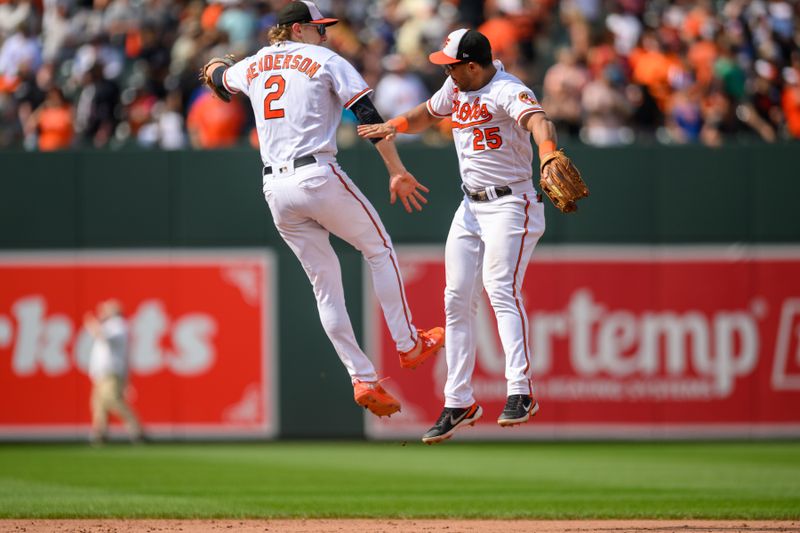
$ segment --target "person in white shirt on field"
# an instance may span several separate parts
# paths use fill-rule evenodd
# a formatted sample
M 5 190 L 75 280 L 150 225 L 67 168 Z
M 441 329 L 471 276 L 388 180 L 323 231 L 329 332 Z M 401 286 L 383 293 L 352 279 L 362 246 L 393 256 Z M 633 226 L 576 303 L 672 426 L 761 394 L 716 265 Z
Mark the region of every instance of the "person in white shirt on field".
M 97 444 L 101 443 L 107 439 L 108 414 L 112 413 L 120 417 L 125 423 L 131 440 L 136 443 L 142 440 L 142 428 L 135 413 L 127 403 L 125 397 L 128 375 L 128 326 L 123 316 L 120 303 L 116 300 L 110 299 L 99 303 L 95 314 L 88 312 L 84 318 L 84 324 L 87 330 L 94 338 L 90 353 L 89 366 L 89 373 L 92 383 L 91 403 L 92 419 L 91 442 Z

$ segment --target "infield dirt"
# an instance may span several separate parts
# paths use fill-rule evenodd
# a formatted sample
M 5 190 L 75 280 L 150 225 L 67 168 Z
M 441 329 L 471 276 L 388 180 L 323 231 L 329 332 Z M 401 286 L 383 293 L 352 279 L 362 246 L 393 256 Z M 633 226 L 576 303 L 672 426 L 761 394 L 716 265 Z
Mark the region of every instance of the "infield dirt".
M 742 520 L 720 521 L 692 520 L 653 520 L 631 521 L 610 520 L 606 521 L 468 520 L 439 519 L 435 520 L 348 519 L 280 520 L 161 520 L 151 519 L 129 520 L 76 519 L 72 520 L 27 520 L 0 520 L 0 532 L 48 533 L 53 532 L 86 533 L 115 533 L 166 532 L 213 533 L 223 531 L 242 533 L 280 532 L 293 533 L 341 533 L 345 532 L 402 533 L 431 532 L 462 533 L 665 533 L 669 532 L 704 533 L 722 532 L 727 533 L 767 533 L 800 531 L 800 521 L 754 521 Z

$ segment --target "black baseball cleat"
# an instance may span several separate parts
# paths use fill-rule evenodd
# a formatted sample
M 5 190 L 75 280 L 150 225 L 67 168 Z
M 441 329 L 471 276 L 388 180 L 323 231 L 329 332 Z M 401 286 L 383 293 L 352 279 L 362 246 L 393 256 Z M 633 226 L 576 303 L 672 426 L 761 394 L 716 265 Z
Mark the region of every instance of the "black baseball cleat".
M 482 408 L 476 403 L 471 406 L 466 408 L 451 408 L 445 407 L 433 427 L 424 434 L 422 438 L 422 442 L 429 444 L 437 443 L 450 438 L 457 429 L 464 426 L 472 426 L 482 416 Z
M 538 403 L 531 395 L 517 394 L 506 397 L 508 398 L 503 411 L 496 422 L 502 427 L 518 425 L 527 422 L 531 417 L 535 416 L 539 409 Z

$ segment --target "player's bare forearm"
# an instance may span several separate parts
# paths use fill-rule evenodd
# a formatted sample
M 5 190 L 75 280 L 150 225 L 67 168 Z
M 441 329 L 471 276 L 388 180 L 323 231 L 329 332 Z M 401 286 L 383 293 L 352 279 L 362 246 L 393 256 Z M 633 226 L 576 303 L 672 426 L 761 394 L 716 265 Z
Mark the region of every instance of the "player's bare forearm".
M 370 124 L 358 125 L 357 130 L 359 135 L 364 138 L 381 138 L 392 140 L 398 132 L 403 133 L 418 133 L 439 122 L 441 119 L 433 116 L 427 111 L 426 103 L 423 102 L 408 112 L 398 116 L 391 120 L 380 124 Z M 395 121 L 402 120 L 406 121 L 406 125 L 402 130 L 398 129 Z
M 534 141 L 540 149 L 545 148 L 546 152 L 554 150 L 557 145 L 557 133 L 554 123 L 547 118 L 546 114 L 541 111 L 536 113 L 532 113 L 523 118 L 523 125 L 533 136 Z
M 408 128 L 406 133 L 418 133 L 438 123 L 441 119 L 430 114 L 425 101 L 403 115 L 408 121 Z
M 378 150 L 390 175 L 394 175 L 406 172 L 406 170 L 397 151 L 395 143 L 390 139 L 384 138 L 375 144 L 376 149 Z

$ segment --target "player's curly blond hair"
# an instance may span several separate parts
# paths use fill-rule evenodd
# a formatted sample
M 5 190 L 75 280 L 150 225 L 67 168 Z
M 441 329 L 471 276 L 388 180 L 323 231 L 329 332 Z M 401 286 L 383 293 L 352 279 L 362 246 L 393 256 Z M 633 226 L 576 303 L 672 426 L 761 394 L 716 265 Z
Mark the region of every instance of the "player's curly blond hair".
M 291 39 L 292 31 L 291 26 L 275 26 L 269 30 L 268 35 L 269 42 L 271 45 L 280 42 L 287 41 Z

